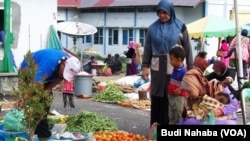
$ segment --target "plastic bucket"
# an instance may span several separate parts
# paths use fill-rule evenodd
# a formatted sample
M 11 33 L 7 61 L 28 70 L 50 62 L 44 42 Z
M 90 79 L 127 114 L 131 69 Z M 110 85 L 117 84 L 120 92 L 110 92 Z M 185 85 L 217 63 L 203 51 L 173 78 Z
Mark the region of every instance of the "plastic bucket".
M 93 75 L 75 75 L 74 84 L 74 92 L 75 96 L 84 95 L 91 96 L 92 94 L 92 87 Z
M 96 69 L 92 69 L 92 73 L 93 75 L 97 75 L 97 70 Z

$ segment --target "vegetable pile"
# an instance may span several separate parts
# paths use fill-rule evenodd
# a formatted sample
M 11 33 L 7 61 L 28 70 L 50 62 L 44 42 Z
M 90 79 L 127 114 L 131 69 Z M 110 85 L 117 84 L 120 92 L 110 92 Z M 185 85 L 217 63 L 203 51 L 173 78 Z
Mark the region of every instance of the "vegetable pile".
M 123 101 L 127 99 L 124 95 L 122 91 L 119 89 L 117 87 L 113 81 L 108 81 L 105 89 L 102 91 L 96 94 L 93 99 L 96 101 L 104 102 L 117 103 L 119 101 Z
M 117 128 L 117 124 L 113 121 L 109 119 L 110 118 L 104 116 L 98 115 L 95 113 L 86 111 L 82 111 L 80 114 L 76 115 L 69 115 L 65 120 L 65 122 L 67 125 L 66 131 L 73 132 L 81 132 L 85 133 L 101 131 L 114 131 L 118 130 Z
M 131 133 L 124 131 L 113 131 L 111 132 L 105 131 L 103 132 L 98 132 L 94 133 L 94 135 L 96 139 L 96 141 L 146 141 L 146 137 L 138 134 Z

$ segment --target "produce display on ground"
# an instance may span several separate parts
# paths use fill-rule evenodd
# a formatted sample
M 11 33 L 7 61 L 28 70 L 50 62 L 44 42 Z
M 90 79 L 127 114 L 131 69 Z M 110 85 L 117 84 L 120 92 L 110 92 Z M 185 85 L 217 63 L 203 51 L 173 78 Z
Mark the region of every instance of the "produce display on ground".
M 119 101 L 117 103 L 118 105 L 126 107 L 132 107 L 144 110 L 149 110 L 151 105 L 151 101 L 148 99 L 144 100 L 134 99 L 129 99 L 131 100 Z
M 94 137 L 96 138 L 96 141 L 145 141 L 147 140 L 146 137 L 138 134 L 131 133 L 124 131 L 106 131 L 102 132 L 98 132 L 94 133 Z
M 113 103 L 117 103 L 119 101 L 123 101 L 127 99 L 124 95 L 124 93 L 119 89 L 118 88 L 113 81 L 108 81 L 106 86 L 104 90 L 100 92 L 96 93 L 96 94 L 93 98 L 93 100 L 103 102 Z
M 116 83 L 115 85 L 116 85 L 118 89 L 119 89 L 124 93 L 131 93 L 135 92 L 135 89 L 133 85 L 129 84 Z
M 111 120 L 107 117 L 101 115 L 97 115 L 97 114 L 93 112 L 83 111 L 79 113 L 81 114 L 75 115 L 70 115 L 58 117 L 49 116 L 48 119 L 50 127 L 51 128 L 52 128 L 54 124 L 67 124 L 66 130 L 64 131 L 73 132 L 78 132 L 85 133 L 101 131 L 116 131 L 118 130 L 117 126 L 115 122 Z

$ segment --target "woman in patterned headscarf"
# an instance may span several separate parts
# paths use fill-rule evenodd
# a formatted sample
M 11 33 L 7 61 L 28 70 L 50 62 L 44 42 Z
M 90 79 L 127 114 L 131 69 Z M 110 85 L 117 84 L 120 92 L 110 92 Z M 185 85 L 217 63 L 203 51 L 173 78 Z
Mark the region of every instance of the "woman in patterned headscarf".
M 249 61 L 250 56 L 249 52 L 250 44 L 250 38 L 248 36 L 248 30 L 246 29 L 242 29 L 240 38 L 241 42 L 241 51 L 242 61 L 243 73 L 243 77 L 247 77 L 248 74 L 247 69 Z M 235 58 L 235 53 L 234 55 L 233 49 L 237 48 L 238 43 L 238 39 L 236 35 L 230 43 L 230 51 L 228 53 L 230 57 L 230 59 L 237 59 L 239 58 Z
M 202 96 L 207 95 L 211 97 L 215 97 L 215 95 L 221 92 L 228 94 L 230 97 L 230 103 L 225 106 L 224 107 L 213 110 L 214 115 L 216 120 L 214 124 L 237 124 L 237 119 L 236 112 L 238 108 L 238 100 L 234 99 L 232 95 L 230 95 L 230 91 L 221 84 L 220 82 L 216 81 L 208 81 L 203 75 L 202 71 L 197 68 L 192 68 L 194 69 L 189 70 L 184 77 L 182 83 L 182 88 L 186 90 L 188 93 L 187 105 L 186 110 L 192 110 L 192 105 L 195 103 L 200 102 Z M 202 121 L 195 119 L 197 118 L 189 117 L 185 117 L 181 120 L 180 124 L 202 124 Z

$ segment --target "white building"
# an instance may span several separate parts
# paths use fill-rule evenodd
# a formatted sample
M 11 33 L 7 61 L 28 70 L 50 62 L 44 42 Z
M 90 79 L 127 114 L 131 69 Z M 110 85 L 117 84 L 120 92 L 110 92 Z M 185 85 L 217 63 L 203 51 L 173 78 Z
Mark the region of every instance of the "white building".
M 17 66 L 19 66 L 24 56 L 28 50 L 34 51 L 38 50 L 42 48 L 46 48 L 47 37 L 48 37 L 49 26 L 57 23 L 57 0 L 11 0 L 11 31 L 14 37 L 13 43 L 11 46 L 14 56 L 15 61 Z M 0 31 L 3 30 L 4 22 L 4 17 L 3 19 L 4 11 L 4 0 L 0 0 Z M 3 57 L 3 48 L 1 48 L 0 57 L 1 61 Z
M 148 26 L 157 19 L 155 8 L 159 0 L 136 0 L 132 2 L 128 0 L 116 0 L 111 3 L 105 3 L 105 0 L 95 0 L 89 1 L 85 0 L 81 0 L 79 6 L 73 7 L 62 6 L 58 5 L 58 21 L 72 21 L 77 20 L 74 18 L 78 16 L 77 21 L 87 23 L 95 26 L 98 28 L 98 32 L 91 36 L 87 36 L 82 39 L 78 39 L 77 43 L 77 47 L 81 49 L 92 47 L 102 53 L 101 55 L 105 56 L 110 53 L 113 54 L 118 53 L 122 54 L 125 49 L 127 49 L 128 41 L 133 40 L 140 42 L 144 45 L 146 31 Z M 186 1 L 180 0 L 173 0 L 176 12 L 176 16 L 187 24 L 208 15 L 215 15 L 230 19 L 230 14 L 234 7 L 233 0 L 190 0 Z M 218 38 L 209 38 L 206 45 L 204 46 L 204 50 L 208 52 L 208 58 L 214 56 L 218 46 Z M 61 40 L 65 48 L 72 48 L 72 38 L 68 37 L 64 35 L 61 35 Z M 248 0 L 238 0 L 238 8 L 240 11 L 244 10 L 248 10 L 250 7 Z M 244 14 L 249 16 L 249 12 L 244 11 Z M 196 45 L 193 41 L 192 43 L 193 47 Z M 249 24 L 250 23 L 250 19 L 248 19 Z M 196 53 L 194 51 L 194 56 Z M 248 21 L 244 21 L 245 23 Z

